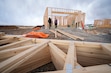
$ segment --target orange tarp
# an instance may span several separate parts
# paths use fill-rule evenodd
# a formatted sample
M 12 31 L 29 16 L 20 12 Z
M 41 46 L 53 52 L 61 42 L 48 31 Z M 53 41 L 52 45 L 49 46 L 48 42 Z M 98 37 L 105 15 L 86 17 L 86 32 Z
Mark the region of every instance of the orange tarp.
M 36 28 L 33 28 L 33 30 L 40 30 L 42 28 L 38 27 L 34 27 Z
M 24 35 L 27 37 L 36 38 L 46 38 L 50 35 L 48 34 L 46 34 L 42 32 L 38 32 L 32 31 Z

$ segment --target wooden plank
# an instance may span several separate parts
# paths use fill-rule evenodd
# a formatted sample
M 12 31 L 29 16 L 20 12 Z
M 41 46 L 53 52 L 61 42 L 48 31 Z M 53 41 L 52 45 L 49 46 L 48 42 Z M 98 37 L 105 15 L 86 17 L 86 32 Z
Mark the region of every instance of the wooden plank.
M 93 42 L 86 42 L 82 41 L 84 42 L 76 41 L 75 42 L 75 46 L 78 47 L 88 47 L 101 49 L 101 43 Z
M 0 40 L 0 45 L 9 43 L 18 41 L 18 38 L 7 38 L 9 39 Z
M 111 60 L 107 60 L 95 58 L 83 56 L 78 56 L 77 54 L 77 58 L 78 62 L 79 63 L 83 66 L 91 65 L 95 66 L 93 65 L 98 65 L 111 63 Z
M 51 30 L 49 31 L 55 34 L 55 36 L 61 37 L 62 35 L 55 30 L 56 31 L 53 30 Z
M 78 12 L 64 12 L 56 11 L 52 11 L 52 13 L 59 14 L 71 14 L 78 15 Z
M 50 62 L 51 62 L 50 52 L 49 51 L 49 47 L 45 47 L 45 48 L 41 50 L 34 55 L 25 62 L 22 64 L 17 68 L 10 72 L 13 73 L 25 73 L 37 68 L 41 66 Z
M 46 44 L 50 41 L 46 41 L 42 43 L 29 49 L 22 52 L 4 61 L 0 63 L 0 72 L 7 73 L 11 72 L 13 70 L 23 63 L 24 62 L 26 61 L 31 57 L 42 49 L 48 45 Z
M 66 40 L 57 40 L 51 39 L 50 41 L 55 44 L 64 45 L 69 45 L 70 41 Z
M 55 45 L 60 49 L 66 54 L 67 54 L 69 45 L 65 45 L 53 44 Z
M 32 40 L 30 39 L 26 39 L 28 40 L 23 40 L 9 44 L 5 45 L 0 47 L 0 50 L 8 49 L 17 47 L 22 46 L 26 44 L 27 44 L 27 45 L 32 43 Z
M 77 48 L 77 52 L 83 52 L 96 54 L 109 55 L 105 52 L 104 51 L 104 50 L 98 48 L 86 47 L 75 47 Z
M 49 43 L 49 47 L 52 48 L 50 50 L 52 62 L 53 62 L 57 70 L 62 70 L 64 65 L 65 61 L 66 54 L 58 48 L 58 47 L 51 43 Z
M 111 56 L 111 45 L 102 44 L 101 47 L 102 45 L 103 50 Z
M 71 72 L 70 71 L 66 72 L 66 70 L 53 71 L 45 72 L 38 72 L 41 73 L 93 73 L 85 70 L 76 69 L 72 69 L 74 70 Z
M 67 67 L 65 66 L 71 65 L 73 70 L 75 68 L 76 68 L 77 59 L 76 54 L 76 49 L 74 45 L 74 42 L 70 42 L 69 48 L 68 51 L 65 62 L 64 67 L 63 69 L 67 69 Z
M 75 40 L 77 39 L 84 40 L 84 38 L 82 37 L 76 36 L 71 34 L 58 29 L 57 30 L 57 31 L 71 38 Z
M 109 43 L 104 43 L 94 42 L 80 41 L 73 41 L 75 42 L 75 46 L 78 47 L 84 47 L 95 48 L 102 49 L 101 46 L 101 44 L 111 44 Z M 74 40 L 59 40 L 55 39 L 57 40 L 53 39 L 36 39 L 37 44 L 38 43 L 41 42 L 45 40 L 50 40 L 52 43 L 62 45 L 69 45 L 70 42 Z
M 32 63 L 27 64 L 27 65 L 20 68 L 18 68 L 10 72 L 11 73 L 26 73 L 41 66 L 46 64 L 50 62 L 51 62 L 51 58 L 50 60 L 49 57 L 45 57 L 45 55 L 43 59 L 42 57 L 40 60 L 33 61 Z
M 51 56 L 52 60 L 55 66 L 58 70 L 63 69 L 63 67 L 65 63 L 66 54 L 56 46 L 54 44 L 50 43 L 49 44 L 49 45 L 51 49 L 50 48 Z M 82 68 L 82 66 L 80 66 L 77 62 L 76 64 L 76 68 Z M 73 54 L 72 56 L 74 56 Z
M 11 57 L 18 54 L 19 53 L 25 50 L 34 46 L 35 46 L 35 44 L 31 44 L 33 45 L 23 46 L 19 47 L 10 49 L 2 50 L 0 52 L 0 59 L 2 59 L 6 58 Z
M 102 65 L 99 65 L 95 66 L 85 67 L 86 70 L 91 72 L 94 73 L 111 73 L 111 66 L 110 66 L 106 64 Z
M 74 68 L 73 73 L 111 73 L 111 67 L 107 65 L 99 65 L 97 66 L 85 67 L 86 70 L 81 70 L 75 69 Z M 56 71 L 44 72 L 39 72 L 42 73 L 66 73 L 65 70 L 59 70 L 61 71 Z
M 94 53 L 82 52 L 77 52 L 77 55 L 80 56 L 84 56 L 94 58 L 107 60 L 111 60 L 111 57 L 109 55 L 99 54 Z

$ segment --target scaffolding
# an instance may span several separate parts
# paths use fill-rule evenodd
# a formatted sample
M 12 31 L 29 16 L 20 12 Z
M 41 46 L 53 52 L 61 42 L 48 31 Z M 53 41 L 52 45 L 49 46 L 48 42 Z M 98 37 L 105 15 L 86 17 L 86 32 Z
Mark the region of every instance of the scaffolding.
M 67 27 L 65 26 L 76 27 L 81 27 L 82 22 L 84 25 L 85 21 L 85 13 L 79 10 L 66 9 L 60 8 L 47 7 L 45 11 L 44 18 L 44 23 L 46 30 L 48 27 L 48 18 L 50 17 L 51 18 L 53 22 L 52 25 L 54 25 L 54 19 L 56 18 L 58 21 L 58 26 Z

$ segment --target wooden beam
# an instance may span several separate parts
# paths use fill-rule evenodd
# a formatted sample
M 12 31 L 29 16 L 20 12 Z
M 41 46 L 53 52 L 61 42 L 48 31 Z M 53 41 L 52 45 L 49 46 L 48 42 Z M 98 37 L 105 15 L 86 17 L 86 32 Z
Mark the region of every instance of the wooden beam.
M 78 12 L 62 12 L 56 11 L 52 11 L 53 14 L 71 14 L 78 15 Z
M 69 45 L 70 41 L 66 40 L 55 40 L 54 39 L 50 40 L 52 43 L 62 45 Z
M 60 49 L 58 47 L 51 43 L 49 43 L 49 47 L 52 49 L 50 49 L 51 55 L 52 60 L 56 68 L 56 69 L 61 70 L 63 69 L 65 62 L 66 58 L 66 54 Z M 76 64 L 76 68 L 79 69 L 77 68 L 81 69 L 84 68 L 77 63 Z M 73 56 L 76 54 L 72 55 Z
M 106 65 L 99 65 L 95 66 L 85 67 L 85 70 L 75 69 L 74 68 L 73 73 L 111 73 L 111 67 L 110 66 L 105 64 Z M 61 71 L 57 71 L 43 72 L 39 72 L 42 73 L 66 73 L 66 71 L 64 70 L 59 70 Z
M 88 47 L 93 48 L 97 48 L 101 49 L 101 43 L 95 42 L 89 42 L 81 41 L 83 42 L 77 41 L 75 41 L 75 46 L 78 47 Z
M 18 41 L 20 39 L 16 38 L 7 38 L 9 39 L 0 40 L 0 45 L 9 43 Z
M 54 32 L 54 30 L 50 30 L 50 32 L 54 33 L 56 38 L 58 36 L 59 37 L 63 36 L 55 30 Z
M 4 32 L 0 32 L 0 38 L 6 34 Z
M 19 47 L 10 49 L 2 50 L 0 52 L 0 59 L 2 59 L 6 58 L 11 57 L 18 54 L 19 53 L 25 50 L 34 46 L 35 46 L 35 44 L 31 44 L 33 45 L 23 46 Z
M 85 47 L 89 48 L 87 47 L 92 48 L 102 49 L 101 46 L 101 44 L 109 44 L 110 46 L 110 43 L 104 43 L 94 42 L 80 41 L 73 41 L 75 42 L 75 46 L 78 47 Z M 36 39 L 37 44 L 38 43 L 41 42 L 45 40 L 50 40 L 52 43 L 62 45 L 69 45 L 70 42 L 74 40 L 64 40 L 50 39 Z
M 23 40 L 9 44 L 5 45 L 0 47 L 0 50 L 8 49 L 17 47 L 21 46 L 25 44 L 27 44 L 27 45 L 32 43 L 32 40 L 30 39 L 26 39 L 28 40 Z
M 108 55 L 106 52 L 103 52 L 105 51 L 99 48 L 95 48 L 85 47 L 75 47 L 77 48 L 77 52 L 81 52 L 90 53 L 97 54 Z
M 22 64 L 17 68 L 10 72 L 13 73 L 25 73 L 37 68 L 50 62 L 51 62 L 51 58 L 49 48 L 49 46 L 46 47 L 42 49 L 30 58 Z
M 55 44 L 58 48 L 62 50 L 65 54 L 67 54 L 69 45 L 63 45 Z
M 26 61 L 30 58 L 35 54 L 45 47 L 48 45 L 46 44 L 50 41 L 46 41 L 42 43 L 41 43 L 38 45 L 33 47 L 18 54 L 0 63 L 0 72 L 4 73 L 8 73 L 12 71 L 13 70 Z
M 73 69 L 73 71 L 71 72 L 66 72 L 66 70 L 53 71 L 45 72 L 38 72 L 41 73 L 92 73 L 94 72 L 90 72 L 85 70 L 77 69 Z
M 83 52 L 77 52 L 78 56 L 82 56 L 94 58 L 107 60 L 111 60 L 111 56 L 104 54 L 96 54 L 92 52 L 93 53 Z
M 76 36 L 71 34 L 58 29 L 57 30 L 57 31 L 71 38 L 75 40 L 77 39 L 84 40 L 84 38 L 82 37 Z
M 52 43 L 49 43 L 49 47 L 52 48 L 50 50 L 52 62 L 53 62 L 57 70 L 62 70 L 64 65 L 65 61 L 66 54 L 62 51 L 56 46 Z
M 73 70 L 75 68 L 76 68 L 77 59 L 76 54 L 76 49 L 74 45 L 74 42 L 70 42 L 68 51 L 65 62 L 64 69 L 68 69 L 67 68 L 66 66 L 71 65 Z
M 111 56 L 111 45 L 102 44 L 101 46 L 103 50 Z
M 81 56 L 77 55 L 78 59 L 77 57 L 79 63 L 83 66 L 90 66 L 94 65 L 107 64 L 111 63 L 111 60 L 100 59 L 91 57 L 83 56 Z

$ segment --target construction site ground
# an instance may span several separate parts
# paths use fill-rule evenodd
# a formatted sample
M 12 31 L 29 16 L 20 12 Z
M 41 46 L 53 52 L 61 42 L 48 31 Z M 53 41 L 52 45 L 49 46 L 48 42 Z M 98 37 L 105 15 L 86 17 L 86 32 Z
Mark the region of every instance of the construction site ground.
M 71 34 L 85 38 L 84 39 L 84 41 L 95 42 L 110 43 L 111 43 L 111 36 L 110 31 L 111 29 L 109 28 L 110 29 L 106 28 L 108 29 L 104 28 L 101 28 L 88 30 L 84 30 L 73 28 L 69 28 L 71 27 L 67 28 L 57 28 Z M 43 32 L 50 35 L 49 36 L 49 37 L 45 39 L 53 39 L 68 40 L 75 40 L 71 38 L 64 35 L 58 36 L 56 37 L 58 38 L 55 38 L 55 34 L 50 31 L 51 30 L 56 30 L 54 29 L 45 29 L 41 28 L 40 30 L 33 30 L 31 26 L 30 28 L 28 27 L 24 28 L 26 27 L 22 28 L 14 29 L 0 29 L 0 32 L 5 32 L 6 34 L 13 35 L 20 35 L 27 34 L 29 32 L 34 31 L 39 32 Z M 82 41 L 78 39 L 77 39 L 76 41 Z M 92 32 L 95 31 L 97 32 Z
M 110 43 L 111 43 L 111 34 L 110 33 L 111 29 L 106 28 L 108 29 L 102 28 L 88 30 L 84 30 L 73 28 L 67 27 L 65 28 L 57 28 L 71 34 L 85 38 L 84 39 L 84 41 L 95 42 Z M 29 32 L 34 31 L 39 32 L 43 32 L 50 35 L 49 36 L 49 37 L 45 39 L 52 39 L 67 40 L 75 40 L 64 35 L 58 36 L 55 38 L 55 34 L 50 31 L 51 30 L 57 30 L 53 28 L 54 29 L 46 29 L 42 28 L 39 30 L 35 30 L 31 29 L 34 27 L 27 27 L 21 28 L 21 27 L 17 29 L 0 29 L 0 32 L 5 32 L 5 34 L 12 35 L 20 35 L 27 34 Z M 45 71 L 51 71 L 55 70 L 55 68 L 52 62 L 50 63 L 48 63 L 48 64 L 38 68 L 39 69 L 36 69 L 28 73 L 42 72 Z M 78 39 L 77 39 L 76 41 L 82 41 Z M 95 32 L 92 32 L 93 31 Z

